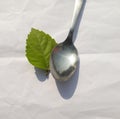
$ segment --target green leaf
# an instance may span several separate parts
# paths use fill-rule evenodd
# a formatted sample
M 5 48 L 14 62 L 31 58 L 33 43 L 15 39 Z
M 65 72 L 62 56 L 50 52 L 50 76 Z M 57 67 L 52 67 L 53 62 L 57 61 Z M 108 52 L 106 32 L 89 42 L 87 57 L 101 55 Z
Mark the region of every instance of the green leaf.
M 42 31 L 40 31 L 36 29 L 32 28 L 30 33 L 29 33 L 28 37 L 26 41 L 26 56 L 29 62 L 36 67 L 44 70 L 49 70 L 49 61 L 50 55 L 52 50 L 57 44 L 53 38 L 51 38 L 51 36 L 47 34 Z

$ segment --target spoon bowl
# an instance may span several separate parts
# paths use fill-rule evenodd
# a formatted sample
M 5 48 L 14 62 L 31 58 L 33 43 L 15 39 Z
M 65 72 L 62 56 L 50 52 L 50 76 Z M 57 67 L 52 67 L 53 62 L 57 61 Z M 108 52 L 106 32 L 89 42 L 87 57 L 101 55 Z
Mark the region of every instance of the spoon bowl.
M 59 44 L 53 49 L 51 56 L 50 63 L 50 68 L 53 75 L 55 79 L 59 80 L 60 81 L 65 81 L 69 79 L 74 73 L 76 69 L 78 62 L 79 59 L 78 56 L 77 50 L 73 44 L 68 44 L 64 42 Z

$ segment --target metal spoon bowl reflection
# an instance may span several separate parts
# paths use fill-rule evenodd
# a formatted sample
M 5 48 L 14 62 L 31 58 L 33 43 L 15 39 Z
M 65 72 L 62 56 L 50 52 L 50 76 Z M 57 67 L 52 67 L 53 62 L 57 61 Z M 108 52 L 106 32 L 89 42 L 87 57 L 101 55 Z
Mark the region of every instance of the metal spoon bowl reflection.
M 80 12 L 83 5 L 83 1 L 85 0 L 76 0 L 75 2 L 75 6 L 73 16 L 72 23 L 68 36 L 65 41 L 57 45 L 52 51 L 50 59 L 50 70 L 52 74 L 55 79 L 61 81 L 65 81 L 69 79 L 73 75 L 76 70 L 78 63 L 79 59 L 77 50 L 74 45 L 73 42 L 73 36 L 76 26 L 77 21 L 78 23 L 78 17 Z

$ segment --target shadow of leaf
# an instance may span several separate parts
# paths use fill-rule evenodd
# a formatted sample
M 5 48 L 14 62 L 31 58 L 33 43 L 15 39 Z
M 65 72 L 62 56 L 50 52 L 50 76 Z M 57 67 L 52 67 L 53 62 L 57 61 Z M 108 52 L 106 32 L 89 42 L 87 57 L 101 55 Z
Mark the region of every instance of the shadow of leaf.
M 34 67 L 35 71 L 35 73 L 39 81 L 44 82 L 47 78 L 48 80 L 48 76 L 47 72 L 38 68 Z

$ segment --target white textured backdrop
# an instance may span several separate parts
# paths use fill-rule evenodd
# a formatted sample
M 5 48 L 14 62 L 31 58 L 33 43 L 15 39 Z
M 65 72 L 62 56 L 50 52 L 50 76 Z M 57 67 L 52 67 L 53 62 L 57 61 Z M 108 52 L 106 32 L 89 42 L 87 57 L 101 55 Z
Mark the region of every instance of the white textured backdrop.
M 0 119 L 69 119 L 120 119 L 120 0 L 87 0 L 85 7 L 84 13 L 81 21 L 77 39 L 76 38 L 75 45 L 78 49 L 80 60 L 80 64 L 76 73 L 74 77 L 69 81 L 65 83 L 59 83 L 55 81 L 51 74 L 47 78 L 43 72 L 37 69 L 30 65 L 25 57 L 25 44 L 27 35 L 30 31 L 32 27 L 42 30 L 48 33 L 59 42 L 63 41 L 66 37 L 68 33 L 71 22 L 74 5 L 74 0 L 5 0 L 0 0 Z

